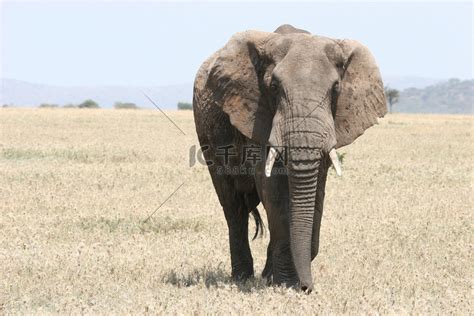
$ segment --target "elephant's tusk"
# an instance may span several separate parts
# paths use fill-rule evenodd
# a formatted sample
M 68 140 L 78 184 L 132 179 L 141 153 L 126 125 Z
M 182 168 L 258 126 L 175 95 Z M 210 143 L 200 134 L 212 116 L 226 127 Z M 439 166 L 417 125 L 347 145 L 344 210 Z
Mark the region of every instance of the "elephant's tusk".
M 340 176 L 342 175 L 341 165 L 337 154 L 336 150 L 333 148 L 329 153 L 330 158 L 335 169 L 337 175 Z
M 270 177 L 271 175 L 272 170 L 277 154 L 276 148 L 270 147 L 265 167 L 265 173 L 266 177 Z

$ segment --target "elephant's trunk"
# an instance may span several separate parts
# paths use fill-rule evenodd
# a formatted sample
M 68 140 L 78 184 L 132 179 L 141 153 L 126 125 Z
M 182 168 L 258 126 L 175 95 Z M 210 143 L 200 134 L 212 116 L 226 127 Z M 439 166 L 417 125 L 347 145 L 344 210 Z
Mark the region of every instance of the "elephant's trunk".
M 290 202 L 290 244 L 293 260 L 300 282 L 301 289 L 306 292 L 311 292 L 313 287 L 311 271 L 311 258 L 313 221 L 315 209 L 318 172 L 320 163 L 320 159 L 311 159 L 309 160 L 292 160 L 289 164 L 289 180 Z M 304 149 L 309 151 L 313 151 L 316 149 Z M 308 154 L 308 157 L 313 155 Z
M 316 195 L 318 184 L 318 175 L 322 159 L 331 152 L 331 158 L 337 159 L 331 151 L 336 146 L 335 131 L 332 116 L 321 107 L 317 107 L 313 110 L 314 116 L 304 116 L 294 115 L 294 117 L 280 122 L 280 126 L 273 126 L 269 144 L 283 144 L 287 151 L 289 160 L 287 165 L 289 185 L 290 213 L 289 223 L 290 237 L 290 247 L 293 261 L 299 280 L 301 289 L 306 292 L 311 292 L 313 285 L 311 271 L 311 262 L 313 223 L 316 205 Z M 273 162 L 274 151 L 270 150 L 266 166 L 266 175 L 269 176 Z M 277 131 L 284 132 L 280 135 Z M 340 167 L 338 163 L 338 172 Z

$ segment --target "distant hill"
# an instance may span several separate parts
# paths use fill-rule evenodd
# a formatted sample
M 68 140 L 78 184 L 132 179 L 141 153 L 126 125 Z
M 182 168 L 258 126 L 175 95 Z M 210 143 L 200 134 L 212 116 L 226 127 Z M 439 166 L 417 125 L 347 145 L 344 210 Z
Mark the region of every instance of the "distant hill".
M 397 90 L 403 90 L 409 88 L 423 88 L 443 81 L 442 79 L 436 78 L 432 78 L 413 76 L 395 76 L 385 75 L 383 77 L 384 85 Z
M 63 105 L 68 104 L 77 104 L 82 102 L 87 99 L 92 99 L 99 103 L 100 106 L 108 108 L 113 106 L 116 101 L 123 102 L 132 102 L 141 107 L 149 108 L 154 106 L 143 96 L 142 90 L 151 96 L 162 107 L 168 109 L 176 109 L 177 103 L 181 101 L 186 102 L 191 102 L 192 98 L 192 83 L 183 84 L 168 86 L 146 87 L 120 86 L 73 86 L 73 87 L 38 84 L 12 79 L 5 78 L 1 80 L 0 93 L 0 105 L 7 104 L 23 107 L 36 107 L 43 103 Z M 399 77 L 401 76 L 385 76 L 384 81 L 392 88 L 402 90 L 408 87 L 422 88 L 426 86 L 441 81 L 438 79 L 417 77 L 411 76 Z
M 474 80 L 467 80 L 451 79 L 447 81 L 431 85 L 422 89 L 414 88 L 410 88 L 403 90 L 400 94 L 400 98 L 398 103 L 394 105 L 394 112 L 421 113 L 443 113 L 466 114 L 473 114 L 474 90 Z
M 57 104 L 61 106 L 67 104 L 78 104 L 87 99 L 94 99 L 101 107 L 110 108 L 116 102 L 132 102 L 143 108 L 153 108 L 152 104 L 147 100 L 142 91 L 146 93 L 161 107 L 165 109 L 176 109 L 178 101 L 191 102 L 192 98 L 192 83 L 168 86 L 148 87 L 118 86 L 84 86 L 68 87 L 37 84 L 11 79 L 1 79 L 0 106 L 4 104 L 27 107 L 36 107 L 43 103 Z M 457 79 L 442 81 L 438 79 L 415 77 L 389 77 L 384 77 L 384 83 L 392 88 L 400 90 L 400 100 L 394 107 L 394 112 L 433 113 L 474 113 L 472 108 L 474 89 L 474 80 L 461 81 Z
M 98 103 L 101 107 L 107 108 L 112 107 L 115 102 L 132 102 L 136 104 L 140 107 L 149 108 L 154 106 L 143 96 L 142 90 L 146 93 L 161 107 L 165 109 L 176 109 L 177 103 L 181 101 L 190 102 L 192 99 L 192 84 L 184 84 L 167 86 L 149 87 L 117 86 L 79 86 L 71 87 L 36 84 L 12 79 L 2 79 L 0 91 L 0 106 L 5 104 L 22 107 L 36 107 L 42 103 L 46 103 L 57 104 L 61 106 L 70 103 L 77 104 L 82 102 L 87 99 L 92 99 Z

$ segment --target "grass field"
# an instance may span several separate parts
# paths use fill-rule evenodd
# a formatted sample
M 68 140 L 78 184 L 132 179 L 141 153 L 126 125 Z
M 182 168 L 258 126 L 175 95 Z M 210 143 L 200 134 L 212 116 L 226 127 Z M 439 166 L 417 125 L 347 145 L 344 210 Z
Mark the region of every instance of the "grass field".
M 470 314 L 473 310 L 473 151 L 473 116 L 388 115 L 353 144 L 339 151 L 345 154 L 343 177 L 338 179 L 331 170 L 326 191 L 327 201 L 322 225 L 320 253 L 312 265 L 316 290 L 309 296 L 288 289 L 266 286 L 260 277 L 243 284 L 235 284 L 230 281 L 230 258 L 225 220 L 205 166 L 188 167 L 190 145 L 198 145 L 191 112 L 168 112 L 187 135 L 182 134 L 160 112 L 151 110 L 7 109 L 0 110 L 0 313 L 175 313 L 180 314 L 201 313 L 361 313 Z M 269 233 L 251 243 L 256 271 L 263 270 Z M 182 187 L 144 224 L 145 219 L 182 183 Z

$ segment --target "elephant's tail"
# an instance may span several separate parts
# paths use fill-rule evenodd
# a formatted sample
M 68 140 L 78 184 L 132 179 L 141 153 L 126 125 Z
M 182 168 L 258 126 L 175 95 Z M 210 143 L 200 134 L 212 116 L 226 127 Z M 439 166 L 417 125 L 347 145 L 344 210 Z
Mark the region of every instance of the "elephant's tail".
M 255 207 L 250 210 L 250 212 L 255 220 L 256 230 L 254 236 L 252 240 L 255 240 L 259 234 L 260 232 L 260 236 L 263 236 L 264 230 L 264 224 L 259 212 L 257 208 Z

